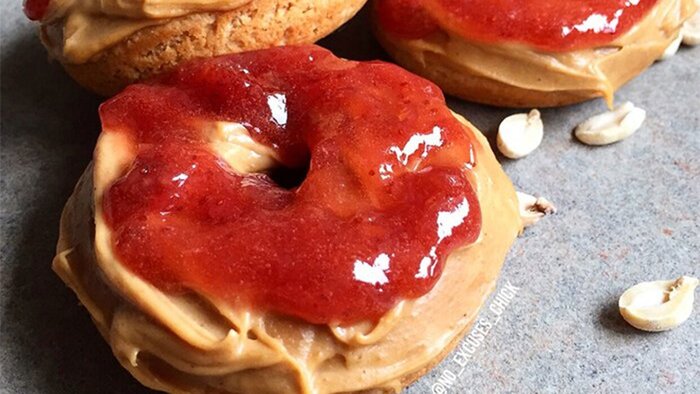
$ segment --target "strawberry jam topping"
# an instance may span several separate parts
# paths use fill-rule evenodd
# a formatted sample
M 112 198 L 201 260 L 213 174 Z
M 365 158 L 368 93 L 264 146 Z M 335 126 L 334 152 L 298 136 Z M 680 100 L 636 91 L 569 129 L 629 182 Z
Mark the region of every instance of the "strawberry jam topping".
M 41 20 L 44 16 L 47 10 L 50 0 L 24 0 L 24 12 L 27 17 L 32 20 Z
M 422 0 L 380 0 L 375 3 L 376 14 L 380 24 L 392 33 L 407 39 L 418 39 L 426 36 L 438 29 L 437 24 L 422 5 Z
M 427 36 L 424 26 L 433 23 L 466 39 L 486 43 L 520 42 L 545 51 L 567 51 L 605 45 L 629 30 L 654 7 L 658 0 L 570 0 L 566 1 L 546 0 L 380 0 L 377 9 L 379 23 L 390 33 L 409 39 Z M 426 20 L 416 21 L 419 16 L 397 18 L 396 15 L 404 15 L 407 9 L 424 9 L 420 16 Z
M 381 62 L 352 62 L 337 58 L 325 49 L 311 46 L 278 48 L 196 61 L 150 82 L 132 86 L 102 105 L 100 113 L 105 133 L 125 133 L 134 144 L 135 158 L 129 170 L 106 190 L 103 200 L 104 216 L 113 233 L 113 247 L 121 262 L 137 275 L 167 292 L 195 291 L 237 305 L 299 317 L 312 323 L 353 322 L 381 317 L 401 299 L 418 297 L 430 291 L 440 276 L 447 256 L 456 249 L 475 241 L 480 231 L 481 214 L 469 173 L 474 164 L 473 135 L 452 116 L 438 87 L 393 65 Z M 217 121 L 235 122 L 244 125 L 256 141 L 272 148 L 287 172 L 308 170 L 300 185 L 284 187 L 268 173 L 241 174 L 234 171 L 211 149 L 205 124 Z

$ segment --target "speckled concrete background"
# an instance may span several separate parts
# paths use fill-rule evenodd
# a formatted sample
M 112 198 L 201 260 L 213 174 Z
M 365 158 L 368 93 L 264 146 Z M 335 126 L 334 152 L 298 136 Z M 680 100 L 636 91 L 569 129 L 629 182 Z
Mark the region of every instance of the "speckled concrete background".
M 606 107 L 599 101 L 543 112 L 546 132 L 542 145 L 534 154 L 517 162 L 502 160 L 518 189 L 549 197 L 560 211 L 529 230 L 516 243 L 505 266 L 499 286 L 509 283 L 520 288 L 507 306 L 499 302 L 481 312 L 481 318 L 492 326 L 483 340 L 476 338 L 407 390 L 411 394 L 431 392 L 700 392 L 700 305 L 687 323 L 670 333 L 650 334 L 635 331 L 619 318 L 615 301 L 625 288 L 640 281 L 671 278 L 684 274 L 700 276 L 700 48 L 683 50 L 671 60 L 657 64 L 618 93 L 617 101 L 629 100 L 648 110 L 648 119 L 639 133 L 616 145 L 592 149 L 577 143 L 570 133 L 575 124 Z M 0 270 L 1 292 L 0 393 L 147 393 L 116 362 L 74 296 L 49 269 L 56 239 L 60 209 L 90 157 L 99 127 L 96 111 L 100 99 L 77 87 L 56 64 L 49 64 L 31 25 L 23 19 L 16 1 L 3 1 L 0 7 L 2 58 L 2 145 L 0 215 L 2 234 Z M 323 42 L 341 55 L 362 60 L 384 56 L 367 31 L 362 17 Z M 493 138 L 495 127 L 510 111 L 450 101 L 452 108 L 463 114 Z

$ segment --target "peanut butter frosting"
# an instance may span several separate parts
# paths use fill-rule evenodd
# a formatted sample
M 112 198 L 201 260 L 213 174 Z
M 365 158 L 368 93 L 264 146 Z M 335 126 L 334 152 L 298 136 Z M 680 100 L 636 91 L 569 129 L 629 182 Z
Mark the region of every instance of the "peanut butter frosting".
M 606 46 L 566 52 L 542 52 L 518 43 L 495 43 L 485 44 L 470 41 L 447 31 L 442 30 L 421 39 L 410 40 L 397 38 L 382 34 L 398 50 L 414 59 L 419 64 L 425 65 L 428 57 L 436 58 L 453 72 L 462 73 L 496 82 L 504 86 L 510 86 L 531 92 L 566 92 L 584 97 L 603 96 L 611 105 L 615 90 L 645 69 L 654 60 L 659 58 L 667 47 L 677 37 L 681 25 L 697 10 L 693 0 L 660 0 L 645 17 L 628 31 Z M 459 87 L 441 86 L 448 92 L 457 94 Z
M 476 242 L 451 254 L 435 287 L 419 299 L 401 301 L 376 323 L 364 322 L 348 326 L 315 325 L 276 314 L 237 309 L 205 294 L 172 295 L 163 292 L 128 271 L 115 256 L 112 246 L 110 230 L 104 221 L 101 204 L 103 194 L 131 163 L 134 154 L 124 133 L 102 133 L 95 150 L 94 163 L 86 170 L 64 210 L 54 270 L 78 295 L 121 364 L 145 385 L 155 389 L 178 393 L 293 393 L 396 392 L 424 373 L 449 351 L 474 320 L 479 308 L 493 288 L 507 251 L 522 227 L 513 187 L 496 160 L 484 137 L 462 119 L 478 138 L 474 148 L 481 161 L 471 172 L 483 214 L 482 232 Z M 252 141 L 239 124 L 217 123 L 212 128 L 211 146 L 225 161 L 237 163 L 236 171 L 258 171 L 274 161 L 265 147 Z
M 42 38 L 54 57 L 71 64 L 84 63 L 100 51 L 121 41 L 142 28 L 165 23 L 172 19 L 193 13 L 229 11 L 247 5 L 252 0 L 51 0 L 46 15 L 42 20 Z

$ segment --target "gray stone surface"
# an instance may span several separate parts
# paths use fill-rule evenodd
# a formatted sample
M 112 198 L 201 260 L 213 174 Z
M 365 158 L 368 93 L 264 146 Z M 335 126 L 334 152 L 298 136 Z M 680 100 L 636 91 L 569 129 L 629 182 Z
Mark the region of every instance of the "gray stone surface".
M 454 353 L 435 370 L 408 389 L 408 393 L 445 392 L 700 392 L 700 306 L 687 323 L 670 333 L 650 334 L 635 331 L 620 319 L 615 304 L 623 289 L 640 281 L 675 277 L 682 274 L 700 275 L 700 72 L 700 49 L 683 49 L 671 60 L 657 64 L 618 93 L 617 101 L 629 100 L 648 110 L 648 120 L 636 135 L 611 147 L 589 148 L 576 142 L 570 132 L 575 124 L 606 107 L 599 101 L 543 112 L 546 134 L 540 149 L 520 161 L 503 160 L 504 167 L 519 189 L 548 196 L 561 210 L 526 232 L 516 243 L 505 266 L 500 286 L 510 283 L 521 288 L 505 308 L 484 309 L 480 317 L 493 326 L 466 363 L 462 361 L 471 349 L 465 345 L 463 354 Z M 116 362 L 74 296 L 49 269 L 57 234 L 59 215 L 63 204 L 90 157 L 99 127 L 96 111 L 100 99 L 77 87 L 56 64 L 49 64 L 31 25 L 21 16 L 17 0 L 1 2 L 2 87 L 2 127 L 0 217 L 2 232 L 0 260 L 0 393 L 147 393 Z M 383 56 L 366 29 L 366 21 L 358 19 L 323 43 L 344 56 L 363 59 Z M 471 105 L 452 100 L 449 104 L 491 136 L 501 118 L 515 111 Z

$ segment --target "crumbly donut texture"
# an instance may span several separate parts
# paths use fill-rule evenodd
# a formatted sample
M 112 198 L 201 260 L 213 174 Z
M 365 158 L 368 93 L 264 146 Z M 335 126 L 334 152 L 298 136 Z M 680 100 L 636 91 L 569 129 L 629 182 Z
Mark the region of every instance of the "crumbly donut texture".
M 352 17 L 364 4 L 367 0 L 297 0 L 293 1 L 273 0 L 254 0 L 232 10 L 213 12 L 199 12 L 169 19 L 135 20 L 144 24 L 135 31 L 119 41 L 103 48 L 99 42 L 81 49 L 77 55 L 67 57 L 64 50 L 65 17 L 41 26 L 42 41 L 52 55 L 60 61 L 66 70 L 78 83 L 99 94 L 106 96 L 113 95 L 129 84 L 169 70 L 179 63 L 198 57 L 207 57 L 253 50 L 276 46 L 313 43 L 329 34 Z M 104 18 L 89 19 L 84 23 L 112 23 Z
M 666 48 L 677 36 L 684 21 L 695 13 L 696 6 L 693 0 L 660 0 L 656 6 L 633 28 L 606 46 L 560 53 L 548 53 L 531 49 L 521 44 L 483 44 L 469 41 L 446 31 L 438 31 L 424 38 L 411 40 L 396 37 L 384 31 L 381 26 L 375 24 L 376 37 L 395 60 L 406 68 L 435 82 L 447 93 L 471 101 L 506 107 L 550 107 L 570 104 L 598 97 L 604 97 L 610 105 L 616 90 L 648 67 L 661 56 Z
M 120 133 L 104 133 L 98 142 L 94 164 L 87 169 L 67 204 L 62 217 L 60 236 L 53 265 L 55 272 L 74 290 L 122 365 L 143 384 L 154 389 L 177 393 L 284 393 L 397 392 L 424 374 L 446 356 L 472 324 L 482 304 L 493 289 L 507 251 L 522 227 L 514 188 L 489 149 L 486 140 L 475 128 L 464 121 L 476 136 L 475 150 L 479 161 L 472 172 L 483 215 L 482 231 L 477 242 L 455 252 L 448 258 L 441 278 L 430 292 L 421 298 L 401 302 L 377 324 L 361 323 L 348 327 L 315 325 L 273 314 L 260 314 L 246 310 L 234 310 L 201 294 L 175 296 L 164 293 L 127 271 L 115 257 L 111 248 L 111 236 L 101 213 L 101 195 L 128 163 L 127 154 L 120 153 Z

